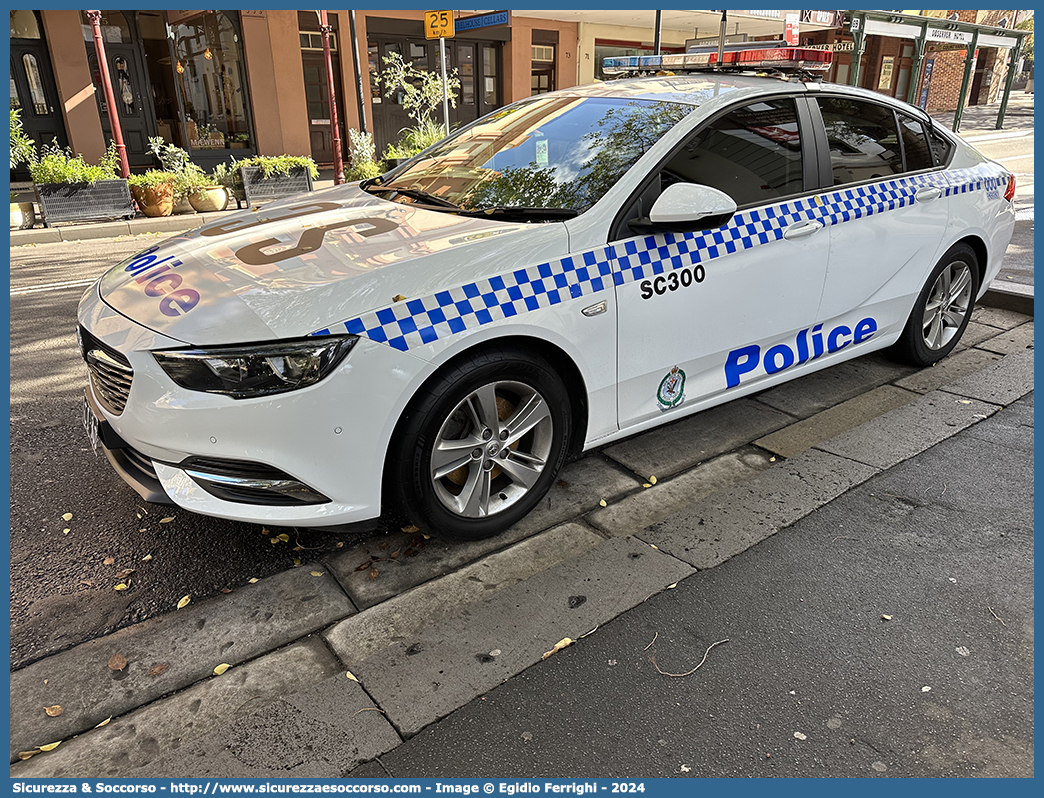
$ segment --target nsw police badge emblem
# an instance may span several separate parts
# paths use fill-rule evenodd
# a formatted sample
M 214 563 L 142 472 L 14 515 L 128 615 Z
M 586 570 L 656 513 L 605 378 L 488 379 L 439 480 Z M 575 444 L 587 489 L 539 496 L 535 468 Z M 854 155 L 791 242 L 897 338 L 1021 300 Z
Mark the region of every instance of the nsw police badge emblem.
M 659 386 L 656 397 L 662 412 L 681 404 L 684 398 L 685 372 L 674 366 L 670 372 L 664 377 Z

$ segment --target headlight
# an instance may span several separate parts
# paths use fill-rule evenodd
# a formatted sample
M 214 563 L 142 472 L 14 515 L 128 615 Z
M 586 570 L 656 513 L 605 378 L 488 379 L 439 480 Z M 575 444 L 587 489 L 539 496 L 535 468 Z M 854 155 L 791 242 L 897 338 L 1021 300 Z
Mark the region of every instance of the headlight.
M 330 373 L 355 345 L 358 336 L 324 336 L 299 340 L 245 346 L 153 352 L 153 356 L 166 373 L 179 385 L 191 390 L 228 395 L 237 399 L 270 395 L 299 389 L 316 383 Z

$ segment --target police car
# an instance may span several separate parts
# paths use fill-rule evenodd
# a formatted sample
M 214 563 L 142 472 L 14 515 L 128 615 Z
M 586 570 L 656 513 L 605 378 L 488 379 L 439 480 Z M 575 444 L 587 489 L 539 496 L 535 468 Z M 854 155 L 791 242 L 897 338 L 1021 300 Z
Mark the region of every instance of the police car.
M 374 522 L 384 508 L 396 508 L 424 530 L 457 540 L 489 537 L 519 520 L 543 497 L 567 457 L 885 347 L 904 361 L 927 367 L 950 352 L 963 334 L 976 300 L 997 274 L 1014 226 L 1014 176 L 912 107 L 879 94 L 811 79 L 828 54 L 808 48 L 727 51 L 725 69 L 681 72 L 715 57 L 683 55 L 607 62 L 638 76 L 536 96 L 501 108 L 375 180 L 312 192 L 243 212 L 158 244 L 116 266 L 88 290 L 79 307 L 79 339 L 89 373 L 84 422 L 119 474 L 146 499 L 213 516 L 271 525 L 330 527 Z

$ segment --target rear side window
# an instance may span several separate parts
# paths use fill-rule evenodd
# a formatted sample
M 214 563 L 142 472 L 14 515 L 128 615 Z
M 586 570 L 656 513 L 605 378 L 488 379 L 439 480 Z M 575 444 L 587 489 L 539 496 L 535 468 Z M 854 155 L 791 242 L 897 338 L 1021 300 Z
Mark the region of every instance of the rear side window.
M 920 121 L 907 116 L 899 113 L 900 129 L 903 142 L 907 172 L 929 169 L 934 166 L 932 155 L 925 132 L 924 127 Z
M 948 164 L 953 152 L 954 147 L 953 143 L 942 134 L 933 130 L 928 133 L 929 144 L 937 166 Z
M 834 187 L 898 174 L 904 170 L 895 115 L 890 108 L 872 103 L 846 98 L 825 97 L 817 99 L 826 128 Z
M 714 187 L 731 196 L 739 206 L 762 204 L 803 191 L 801 140 L 795 104 L 792 98 L 759 101 L 731 111 L 695 132 L 666 165 L 662 173 L 662 184 L 664 188 L 674 182 L 690 182 Z

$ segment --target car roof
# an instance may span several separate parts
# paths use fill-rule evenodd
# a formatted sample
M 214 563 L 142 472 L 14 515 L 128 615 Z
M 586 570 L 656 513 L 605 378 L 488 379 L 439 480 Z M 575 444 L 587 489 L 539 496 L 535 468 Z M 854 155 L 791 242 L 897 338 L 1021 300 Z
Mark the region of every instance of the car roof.
M 652 76 L 617 79 L 559 90 L 556 94 L 590 97 L 611 97 L 675 102 L 698 106 L 727 92 L 753 89 L 765 94 L 789 93 L 806 90 L 800 81 L 786 81 L 771 77 L 759 77 L 750 75 L 704 73 L 690 73 L 670 76 Z

